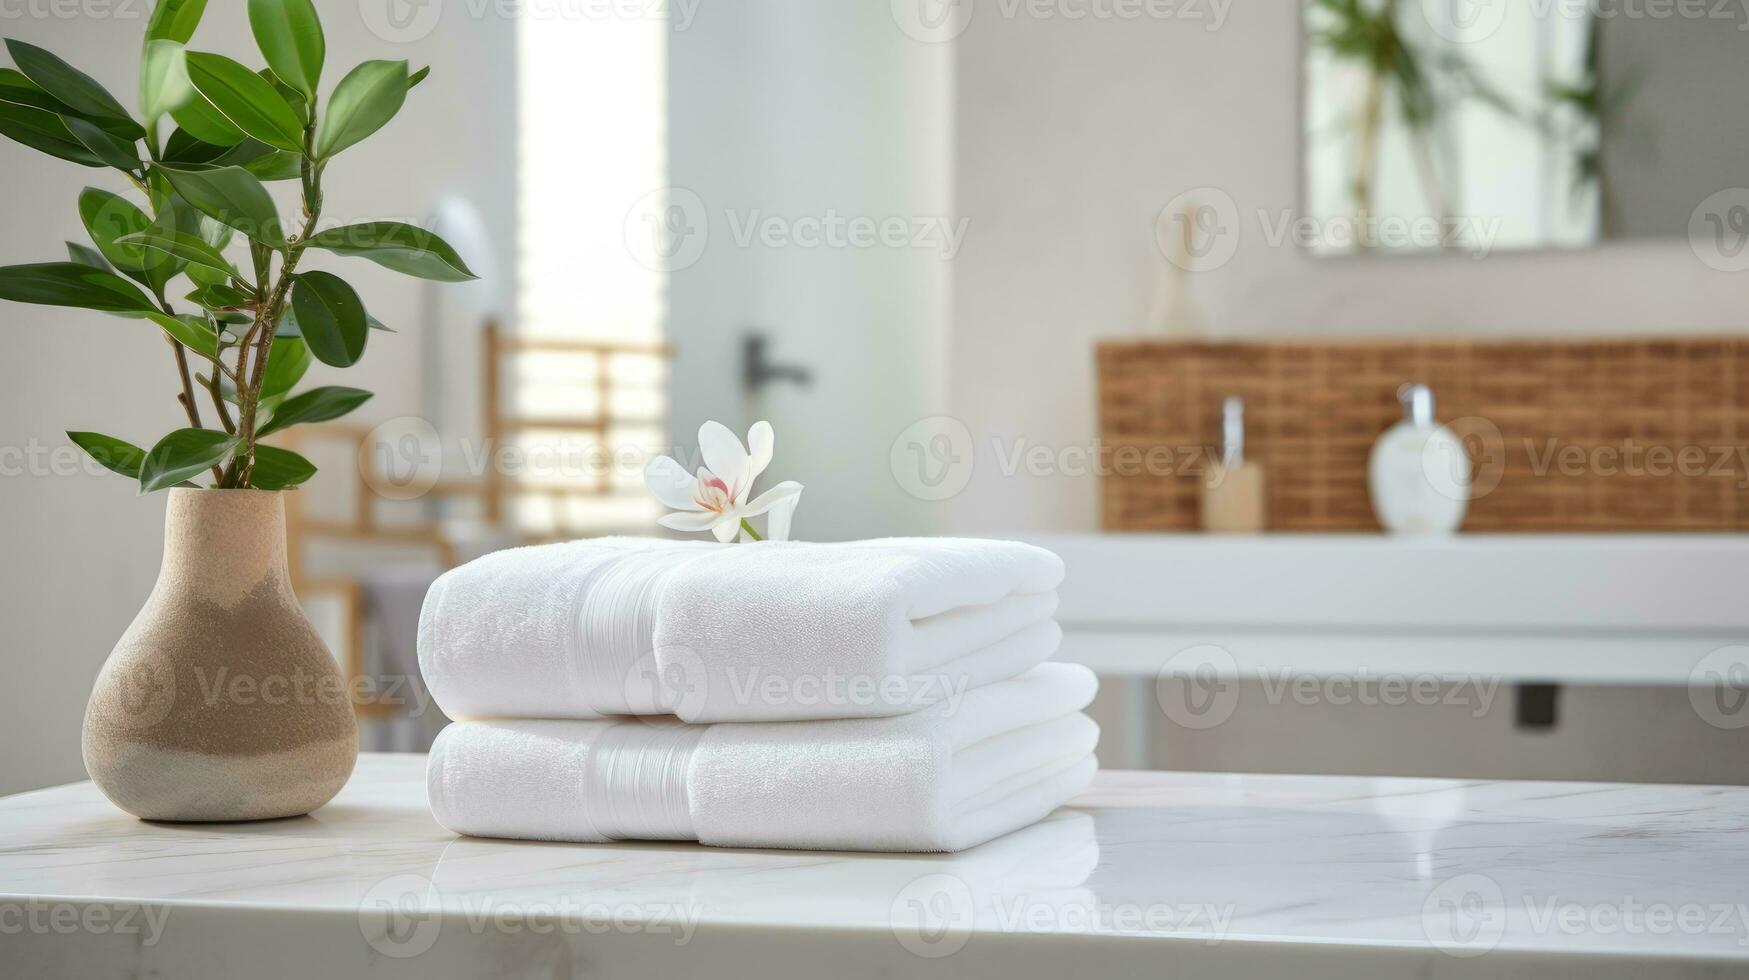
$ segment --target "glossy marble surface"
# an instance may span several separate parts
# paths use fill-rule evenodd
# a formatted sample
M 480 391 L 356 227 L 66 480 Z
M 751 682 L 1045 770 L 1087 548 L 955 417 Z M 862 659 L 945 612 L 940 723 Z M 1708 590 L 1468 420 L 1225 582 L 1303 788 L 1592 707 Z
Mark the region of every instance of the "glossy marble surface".
M 85 783 L 0 799 L 0 974 L 27 976 L 672 976 L 684 970 L 717 976 L 1038 975 L 1090 974 L 1240 976 L 1749 976 L 1749 788 L 1115 772 L 1044 823 L 958 855 L 877 855 L 720 849 L 678 844 L 561 845 L 455 838 L 426 813 L 422 756 L 367 755 L 336 802 L 305 819 L 238 825 L 152 825 L 127 817 Z

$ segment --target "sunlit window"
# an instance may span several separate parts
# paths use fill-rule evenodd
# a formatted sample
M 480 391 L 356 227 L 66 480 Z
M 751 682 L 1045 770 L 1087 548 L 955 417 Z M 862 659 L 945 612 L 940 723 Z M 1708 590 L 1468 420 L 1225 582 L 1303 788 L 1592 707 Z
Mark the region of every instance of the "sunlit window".
M 629 209 L 666 183 L 665 22 L 655 17 L 627 19 L 578 15 L 579 8 L 528 8 L 519 24 L 518 267 L 516 318 L 499 382 L 499 421 L 522 471 L 508 475 L 504 516 L 533 533 L 570 533 L 647 528 L 657 510 L 642 488 L 642 457 L 663 441 L 667 358 L 663 352 L 665 307 L 662 276 L 629 252 L 623 235 Z

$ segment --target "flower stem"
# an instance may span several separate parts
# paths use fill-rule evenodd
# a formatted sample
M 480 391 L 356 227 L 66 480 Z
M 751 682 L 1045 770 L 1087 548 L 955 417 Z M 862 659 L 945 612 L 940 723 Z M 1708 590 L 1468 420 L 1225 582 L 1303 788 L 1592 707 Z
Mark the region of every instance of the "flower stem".
M 740 523 L 741 530 L 751 537 L 755 541 L 763 541 L 764 539 L 751 525 L 747 519 L 743 518 Z

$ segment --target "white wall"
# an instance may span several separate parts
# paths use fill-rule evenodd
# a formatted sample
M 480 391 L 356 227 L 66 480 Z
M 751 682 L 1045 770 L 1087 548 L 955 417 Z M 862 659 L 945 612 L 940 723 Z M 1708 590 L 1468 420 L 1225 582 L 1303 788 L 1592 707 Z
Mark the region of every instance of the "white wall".
M 1298 205 L 1299 62 L 1298 5 L 1294 0 L 1235 2 L 1219 31 L 1205 31 L 1208 21 L 1004 18 L 998 0 L 975 0 L 974 16 L 956 42 L 954 206 L 970 223 L 966 244 L 953 267 L 950 389 L 955 412 L 975 434 L 979 450 L 971 485 L 950 504 L 954 528 L 969 531 L 1096 528 L 1098 484 L 1093 476 L 1005 476 L 990 438 L 1058 449 L 1090 446 L 1096 435 L 1094 345 L 1103 338 L 1136 337 L 1146 319 L 1161 261 L 1151 239 L 1155 214 L 1179 192 L 1210 185 L 1230 194 L 1240 212 L 1238 251 L 1225 266 L 1188 277 L 1215 336 L 1333 336 L 1397 333 L 1507 335 L 1740 330 L 1749 318 L 1749 276 L 1715 272 L 1697 261 L 1685 241 L 1614 245 L 1597 250 L 1494 255 L 1481 262 L 1449 256 L 1313 260 L 1293 246 L 1270 247 L 1256 212 L 1276 215 Z
M 176 389 L 172 357 L 149 324 L 90 313 L 0 304 L 0 510 L 0 720 L 0 793 L 83 778 L 79 741 L 84 704 L 95 673 L 153 584 L 161 551 L 163 496 L 139 497 L 120 476 L 84 476 L 62 431 L 91 428 L 147 444 L 184 421 L 173 399 Z M 361 15 L 372 3 L 316 0 L 328 34 L 327 85 L 362 59 L 403 57 L 434 68 L 397 119 L 374 139 L 346 153 L 327 171 L 327 214 L 337 222 L 373 218 L 422 219 L 441 192 L 458 191 L 472 197 L 486 215 L 506 281 L 513 266 L 514 22 L 467 16 L 478 5 L 449 0 L 428 33 L 419 21 L 405 34 L 385 39 L 369 31 Z M 0 264 L 64 259 L 63 239 L 86 240 L 74 206 L 78 190 L 87 183 L 123 191 L 119 175 L 73 166 L 0 139 Z M 312 370 L 311 379 L 363 387 L 378 392 L 357 417 L 372 422 L 419 411 L 422 284 L 356 259 L 318 261 L 355 284 L 373 313 L 401 332 L 374 335 L 362 365 L 347 372 Z M 7 18 L 5 34 L 48 48 L 97 78 L 126 104 L 132 104 L 145 3 L 109 5 L 127 16 L 72 19 Z M 241 4 L 217 0 L 192 44 L 259 65 Z M 55 476 L 48 453 L 55 462 L 76 472 Z

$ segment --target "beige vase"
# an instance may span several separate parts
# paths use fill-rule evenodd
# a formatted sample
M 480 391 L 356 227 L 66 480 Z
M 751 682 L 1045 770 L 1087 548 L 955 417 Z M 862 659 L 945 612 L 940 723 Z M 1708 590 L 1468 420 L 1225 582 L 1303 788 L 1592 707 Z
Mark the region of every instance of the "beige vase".
M 143 819 L 174 821 L 242 821 L 302 815 L 328 802 L 347 781 L 357 757 L 357 724 L 345 679 L 292 593 L 287 566 L 283 494 L 258 490 L 170 489 L 163 561 L 155 588 L 99 673 L 88 705 L 83 730 L 83 758 L 93 782 L 120 808 Z

